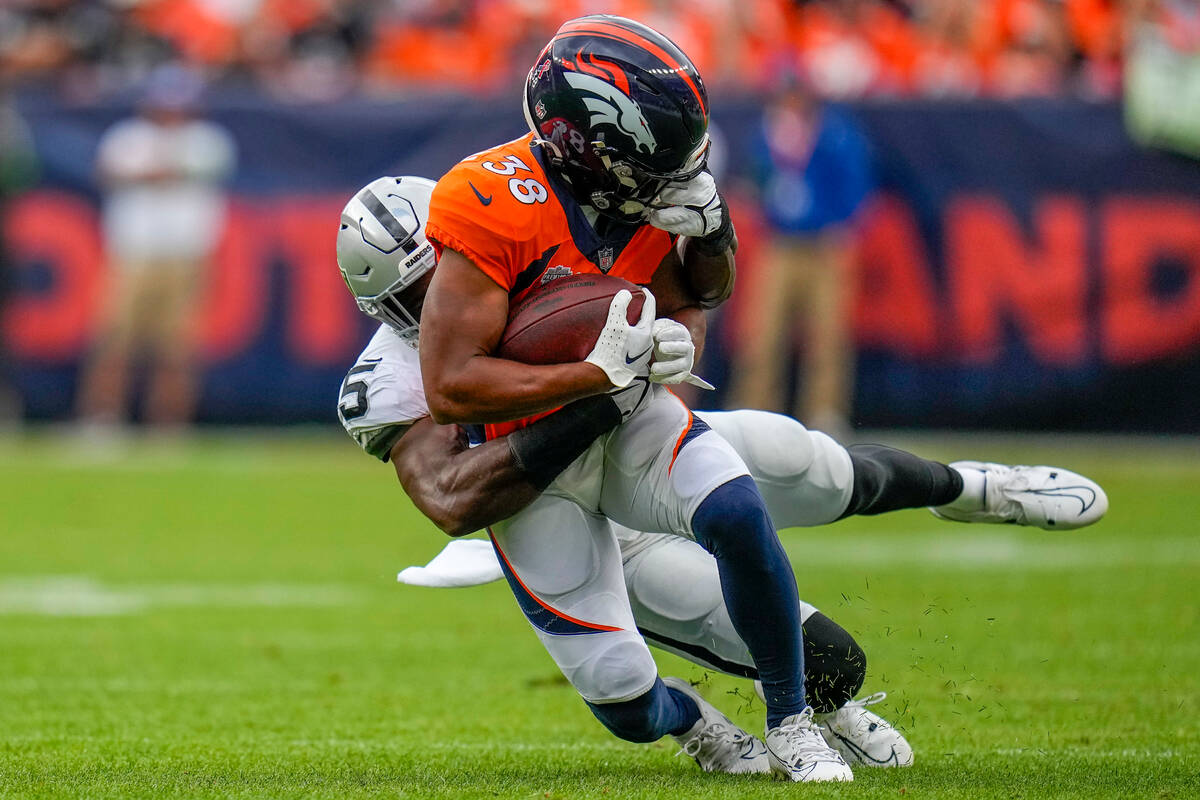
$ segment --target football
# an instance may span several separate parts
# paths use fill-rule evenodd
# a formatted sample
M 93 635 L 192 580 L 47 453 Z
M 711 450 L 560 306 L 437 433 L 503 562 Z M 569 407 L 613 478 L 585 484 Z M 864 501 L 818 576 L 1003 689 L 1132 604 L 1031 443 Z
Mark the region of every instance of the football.
M 644 296 L 638 286 L 621 278 L 599 274 L 575 274 L 551 280 L 534 290 L 522 301 L 511 309 L 506 328 L 497 351 L 499 357 L 529 364 L 555 364 L 582 361 L 589 355 L 606 321 L 613 297 L 622 289 L 629 290 L 633 295 L 626 315 L 631 325 L 638 321 L 644 304 Z

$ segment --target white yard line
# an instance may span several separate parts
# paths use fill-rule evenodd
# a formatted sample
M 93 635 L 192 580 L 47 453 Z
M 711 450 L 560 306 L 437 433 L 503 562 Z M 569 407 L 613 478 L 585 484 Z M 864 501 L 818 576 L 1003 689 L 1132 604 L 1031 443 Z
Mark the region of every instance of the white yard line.
M 145 585 L 108 585 L 87 576 L 51 576 L 0 577 L 0 615 L 25 614 L 52 616 L 108 616 L 130 614 L 160 608 L 336 607 L 356 604 L 363 601 L 363 594 L 357 587 L 325 584 L 283 584 L 271 583 L 238 585 L 194 583 L 180 583 Z

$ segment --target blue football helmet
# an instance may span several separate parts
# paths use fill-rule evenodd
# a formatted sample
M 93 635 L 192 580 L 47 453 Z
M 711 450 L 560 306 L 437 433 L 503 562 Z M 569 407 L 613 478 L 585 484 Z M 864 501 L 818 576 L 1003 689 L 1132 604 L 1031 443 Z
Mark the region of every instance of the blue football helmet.
M 709 116 L 707 93 L 698 71 L 685 54 L 667 37 L 640 23 L 614 15 L 591 15 L 569 21 L 561 27 L 536 60 L 526 82 L 524 112 L 538 144 L 545 149 L 546 159 L 578 201 L 623 221 L 639 221 L 666 183 L 689 180 L 705 168 L 709 143 L 707 132 Z

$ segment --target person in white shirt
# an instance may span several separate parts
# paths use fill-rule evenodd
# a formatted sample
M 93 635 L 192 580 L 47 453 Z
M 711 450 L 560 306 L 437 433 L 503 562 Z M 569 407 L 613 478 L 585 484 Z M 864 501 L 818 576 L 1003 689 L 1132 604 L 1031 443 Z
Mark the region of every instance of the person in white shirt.
M 101 138 L 96 163 L 98 181 L 104 189 L 103 230 L 109 265 L 109 281 L 92 355 L 83 369 L 78 411 L 85 423 L 116 424 L 127 415 L 133 360 L 144 354 L 148 359 L 148 385 L 143 417 L 149 423 L 176 426 L 189 422 L 193 414 L 196 390 L 196 352 L 190 317 L 203 277 L 222 232 L 225 215 L 224 183 L 235 166 L 235 147 L 231 135 L 217 124 L 197 117 L 201 86 L 198 76 L 177 67 L 166 67 L 152 75 L 137 116 L 114 124 Z

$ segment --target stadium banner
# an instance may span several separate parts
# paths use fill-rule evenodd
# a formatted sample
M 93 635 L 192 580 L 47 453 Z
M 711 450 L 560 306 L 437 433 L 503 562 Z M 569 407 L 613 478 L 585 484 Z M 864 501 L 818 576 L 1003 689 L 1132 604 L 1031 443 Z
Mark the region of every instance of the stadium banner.
M 1200 162 L 1134 146 L 1124 131 L 1120 107 L 1072 101 L 877 103 L 849 108 L 871 144 L 878 191 L 859 216 L 854 320 L 859 350 L 853 418 L 861 426 L 1200 432 Z M 233 133 L 240 151 L 224 233 L 204 291 L 196 299 L 196 322 L 206 361 L 199 415 L 202 421 L 233 423 L 332 422 L 340 380 L 374 325 L 358 314 L 337 273 L 333 249 L 337 213 L 353 189 L 382 174 L 440 175 L 462 156 L 522 134 L 524 124 L 509 101 L 416 96 L 389 103 L 355 101 L 317 107 L 279 104 L 256 94 L 227 92 L 211 97 L 208 115 Z M 20 109 L 33 132 L 41 174 L 38 185 L 6 202 L 1 223 L 10 267 L 3 323 L 4 372 L 18 390 L 29 419 L 68 419 L 73 409 L 77 369 L 90 344 L 106 274 L 94 165 L 97 140 L 107 127 L 130 113 L 130 106 L 76 107 L 45 93 L 22 96 Z M 723 169 L 741 239 L 740 280 L 753 280 L 763 238 L 771 234 L 738 175 L 748 180 L 760 106 L 744 97 L 714 100 Z M 753 335 L 753 313 L 736 296 L 714 322 L 702 372 L 720 386 L 727 385 L 739 339 Z

